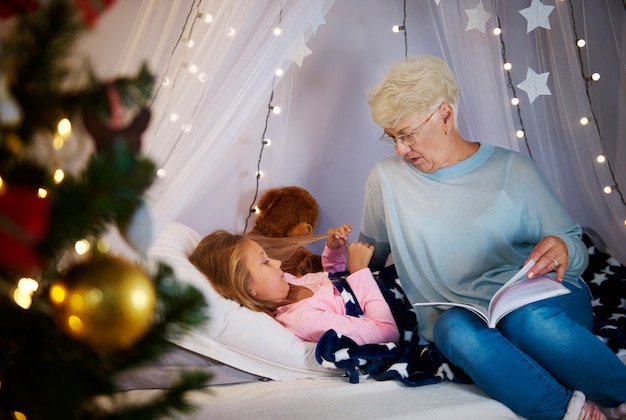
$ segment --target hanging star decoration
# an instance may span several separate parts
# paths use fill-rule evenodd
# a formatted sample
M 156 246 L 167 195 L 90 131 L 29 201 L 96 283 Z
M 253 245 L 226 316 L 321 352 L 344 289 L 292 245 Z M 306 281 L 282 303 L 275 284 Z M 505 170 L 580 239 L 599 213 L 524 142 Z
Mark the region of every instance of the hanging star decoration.
M 292 48 L 288 58 L 293 60 L 298 66 L 298 67 L 302 67 L 302 63 L 304 58 L 312 53 L 312 52 L 306 45 L 303 34 L 299 37 L 298 37 Z
M 326 24 L 326 22 L 323 14 L 319 10 L 312 16 L 311 21 L 311 25 L 313 34 L 315 35 L 317 30 L 319 26 Z
M 530 103 L 533 103 L 536 98 L 540 95 L 552 95 L 547 85 L 547 80 L 549 76 L 549 72 L 537 74 L 530 66 L 527 71 L 526 79 L 516 86 L 525 91 L 529 98 Z
M 483 5 L 482 0 L 478 4 L 475 9 L 464 9 L 467 15 L 469 20 L 467 25 L 464 31 L 468 31 L 474 29 L 478 30 L 483 33 L 486 33 L 486 24 L 492 15 L 484 9 Z
M 532 0 L 530 7 L 518 11 L 525 17 L 527 21 L 527 34 L 538 27 L 542 27 L 547 29 L 551 29 L 549 21 L 549 16 L 555 6 L 549 6 L 542 4 L 541 0 Z

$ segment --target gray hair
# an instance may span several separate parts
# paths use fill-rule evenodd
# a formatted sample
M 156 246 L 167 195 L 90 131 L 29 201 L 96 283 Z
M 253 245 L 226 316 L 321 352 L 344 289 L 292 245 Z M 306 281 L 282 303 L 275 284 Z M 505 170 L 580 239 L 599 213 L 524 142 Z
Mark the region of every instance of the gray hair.
M 414 112 L 423 115 L 431 114 L 442 102 L 450 103 L 456 115 L 459 98 L 459 89 L 454 75 L 445 61 L 436 56 L 426 55 L 424 56 L 404 58 L 392 65 L 386 75 L 379 84 L 368 92 L 368 101 L 370 112 L 375 123 L 384 128 L 393 128 L 403 119 Z

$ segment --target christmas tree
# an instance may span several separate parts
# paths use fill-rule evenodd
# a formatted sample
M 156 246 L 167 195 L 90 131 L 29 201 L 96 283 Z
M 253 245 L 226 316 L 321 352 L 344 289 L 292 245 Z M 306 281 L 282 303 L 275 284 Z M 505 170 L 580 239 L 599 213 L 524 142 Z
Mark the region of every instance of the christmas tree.
M 153 90 L 153 76 L 144 64 L 134 76 L 101 81 L 87 64 L 77 65 L 69 53 L 82 33 L 90 29 L 112 0 L 93 2 L 77 0 L 1 0 L 0 23 L 4 26 L 0 49 L 0 320 L 0 419 L 156 418 L 194 409 L 185 401 L 185 392 L 205 386 L 209 376 L 197 371 L 183 371 L 177 382 L 154 398 L 136 405 L 103 405 L 98 403 L 117 392 L 115 379 L 130 369 L 149 364 L 171 348 L 170 343 L 188 328 L 206 322 L 206 304 L 200 292 L 176 279 L 170 267 L 161 262 L 154 266 L 122 258 L 107 251 L 105 237 L 108 230 L 116 226 L 123 236 L 144 204 L 143 196 L 156 178 L 156 165 L 141 154 L 141 135 L 150 121 L 149 101 Z

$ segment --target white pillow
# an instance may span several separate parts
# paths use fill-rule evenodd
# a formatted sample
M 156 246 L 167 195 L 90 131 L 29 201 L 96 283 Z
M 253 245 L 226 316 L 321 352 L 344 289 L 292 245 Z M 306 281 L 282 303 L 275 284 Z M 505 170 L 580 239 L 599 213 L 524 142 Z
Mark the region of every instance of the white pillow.
M 187 226 L 178 222 L 172 222 L 160 234 L 148 252 L 148 256 L 151 261 L 161 261 L 171 266 L 177 278 L 194 286 L 202 292 L 209 306 L 209 321 L 203 326 L 195 328 L 176 342 L 179 346 L 250 373 L 276 380 L 343 375 L 343 371 L 325 368 L 319 365 L 315 359 L 315 343 L 306 342 L 301 340 L 267 314 L 252 311 L 218 295 L 212 288 L 206 277 L 189 262 L 187 257 L 202 237 L 199 233 Z

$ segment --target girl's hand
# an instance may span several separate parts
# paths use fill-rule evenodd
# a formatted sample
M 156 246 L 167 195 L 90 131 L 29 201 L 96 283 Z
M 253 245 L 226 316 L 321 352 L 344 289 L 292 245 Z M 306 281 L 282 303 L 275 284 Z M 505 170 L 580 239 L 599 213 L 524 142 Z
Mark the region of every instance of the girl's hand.
M 374 246 L 361 242 L 353 242 L 348 245 L 348 253 L 347 266 L 348 270 L 351 274 L 357 271 L 368 267 L 370 261 L 374 251 Z
M 339 248 L 347 244 L 349 234 L 350 234 L 353 228 L 352 225 L 344 224 L 343 225 L 333 228 L 328 229 L 327 234 L 330 235 L 326 242 L 327 247 L 334 250 Z

